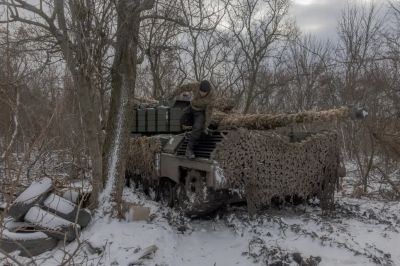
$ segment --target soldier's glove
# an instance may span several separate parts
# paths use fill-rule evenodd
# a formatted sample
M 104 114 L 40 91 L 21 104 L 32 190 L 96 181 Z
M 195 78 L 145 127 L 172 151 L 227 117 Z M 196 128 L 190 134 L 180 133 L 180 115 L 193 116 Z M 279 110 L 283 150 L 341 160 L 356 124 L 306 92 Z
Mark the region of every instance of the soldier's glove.
M 361 107 L 355 107 L 351 108 L 351 118 L 356 119 L 363 119 L 367 117 L 368 115 L 368 113 L 366 109 Z
M 205 128 L 203 132 L 204 132 L 205 135 L 210 135 L 210 133 L 211 133 L 209 128 Z

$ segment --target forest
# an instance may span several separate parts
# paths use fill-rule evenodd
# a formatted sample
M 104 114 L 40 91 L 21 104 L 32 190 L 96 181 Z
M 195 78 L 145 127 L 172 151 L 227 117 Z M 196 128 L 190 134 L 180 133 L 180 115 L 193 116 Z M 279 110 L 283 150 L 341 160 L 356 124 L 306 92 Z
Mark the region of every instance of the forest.
M 400 2 L 395 0 L 375 1 L 347 1 L 336 17 L 336 33 L 327 38 L 302 30 L 293 14 L 298 1 L 280 0 L 0 0 L 0 222 L 6 221 L 5 213 L 19 193 L 41 178 L 50 178 L 56 188 L 68 187 L 74 182 L 91 188 L 86 203 L 92 214 L 92 221 L 76 241 L 59 243 L 56 250 L 27 258 L 4 251 L 0 244 L 0 265 L 230 265 L 236 263 L 240 265 L 400 265 L 400 252 L 394 250 L 400 238 L 400 170 Z M 300 125 L 302 129 L 325 128 L 337 132 L 341 163 L 348 173 L 338 180 L 336 195 L 336 214 L 328 220 L 320 214 L 316 203 L 274 210 L 251 217 L 241 208 L 226 211 L 208 219 L 193 220 L 152 200 L 140 190 L 125 187 L 125 177 L 135 108 L 144 103 L 165 103 L 176 89 L 185 84 L 209 80 L 218 98 L 231 99 L 235 115 L 291 114 L 346 107 L 367 109 L 368 115 L 364 120 L 340 120 Z M 148 207 L 154 214 L 147 223 L 120 221 L 127 199 Z M 147 252 L 143 247 L 154 245 L 158 247 Z M 202 232 L 217 231 L 217 236 Z

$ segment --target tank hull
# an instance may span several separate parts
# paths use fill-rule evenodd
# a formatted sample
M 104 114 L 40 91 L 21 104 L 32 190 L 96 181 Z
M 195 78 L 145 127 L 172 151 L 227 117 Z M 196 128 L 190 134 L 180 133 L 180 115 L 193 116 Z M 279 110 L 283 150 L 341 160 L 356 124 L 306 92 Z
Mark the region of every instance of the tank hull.
M 239 129 L 220 132 L 214 132 L 212 136 L 204 136 L 200 142 L 198 149 L 198 157 L 194 160 L 185 159 L 184 152 L 187 142 L 184 134 L 178 135 L 143 137 L 133 138 L 131 142 L 130 155 L 127 165 L 129 173 L 141 176 L 141 180 L 158 191 L 163 190 L 164 182 L 159 182 L 166 179 L 173 183 L 175 205 L 182 209 L 190 216 L 195 216 L 209 213 L 230 203 L 245 200 L 251 214 L 269 205 L 274 201 L 293 201 L 299 198 L 305 199 L 311 196 L 317 196 L 321 202 L 321 207 L 325 210 L 331 210 L 333 206 L 334 189 L 338 179 L 340 164 L 339 147 L 336 133 L 331 131 L 313 133 L 309 132 L 294 133 L 283 135 L 270 131 L 264 131 Z

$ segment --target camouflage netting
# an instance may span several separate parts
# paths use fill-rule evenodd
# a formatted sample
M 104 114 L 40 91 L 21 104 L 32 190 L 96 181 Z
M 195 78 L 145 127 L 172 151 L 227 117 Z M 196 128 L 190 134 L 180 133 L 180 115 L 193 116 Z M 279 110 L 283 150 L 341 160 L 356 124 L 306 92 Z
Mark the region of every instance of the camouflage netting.
M 333 132 L 325 132 L 313 135 L 300 142 L 290 143 L 288 138 L 271 132 L 240 129 L 228 133 L 222 142 L 220 142 L 213 156 L 223 170 L 227 185 L 234 189 L 244 189 L 250 214 L 269 204 L 274 197 L 284 201 L 287 196 L 293 197 L 295 195 L 304 199 L 310 196 L 317 195 L 321 202 L 321 207 L 325 210 L 333 209 L 334 190 L 338 176 L 337 171 L 339 164 L 339 148 L 337 144 L 337 135 Z
M 281 127 L 285 127 L 294 124 L 306 123 L 319 121 L 321 122 L 326 121 L 330 122 L 351 117 L 358 115 L 353 110 L 347 107 L 341 107 L 339 108 L 321 111 L 308 111 L 291 114 L 231 114 L 220 112 L 214 112 L 212 119 L 212 123 L 219 126 L 219 128 L 227 129 L 244 128 L 254 130 L 267 130 Z
M 161 144 L 160 139 L 153 137 L 139 137 L 131 138 L 130 141 L 129 154 L 126 166 L 127 172 L 134 175 L 139 173 L 143 179 L 148 179 L 150 180 L 154 178 L 158 175 L 157 172 L 156 156 L 160 153 L 162 148 Z

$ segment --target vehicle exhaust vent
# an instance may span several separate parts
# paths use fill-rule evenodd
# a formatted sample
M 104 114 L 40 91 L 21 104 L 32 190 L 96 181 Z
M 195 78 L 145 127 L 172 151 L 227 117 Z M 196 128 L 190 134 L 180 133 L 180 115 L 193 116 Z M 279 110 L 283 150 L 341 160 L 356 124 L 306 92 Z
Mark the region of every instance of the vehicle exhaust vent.
M 209 159 L 217 144 L 219 142 L 223 139 L 223 137 L 220 132 L 213 132 L 208 135 L 208 136 L 203 134 L 200 139 L 198 145 L 195 146 L 194 151 L 196 157 L 201 158 L 205 158 Z M 188 137 L 191 135 L 188 132 L 184 140 L 182 141 L 177 150 L 177 155 L 182 156 L 186 155 L 185 154 L 188 142 Z

